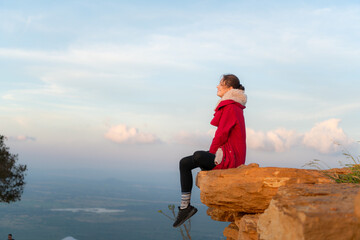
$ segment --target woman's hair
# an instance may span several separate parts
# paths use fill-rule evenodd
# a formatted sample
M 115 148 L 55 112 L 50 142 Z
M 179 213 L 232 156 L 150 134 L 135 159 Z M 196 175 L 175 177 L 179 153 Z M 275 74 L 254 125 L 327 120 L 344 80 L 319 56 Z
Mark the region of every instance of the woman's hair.
M 238 78 L 238 77 L 233 74 L 223 74 L 221 80 L 227 87 L 233 87 L 234 89 L 238 89 L 245 90 L 245 88 L 240 82 Z

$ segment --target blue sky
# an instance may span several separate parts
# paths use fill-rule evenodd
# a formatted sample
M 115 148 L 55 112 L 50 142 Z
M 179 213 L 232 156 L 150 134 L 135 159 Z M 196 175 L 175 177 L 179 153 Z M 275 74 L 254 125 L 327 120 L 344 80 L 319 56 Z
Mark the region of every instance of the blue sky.
M 122 170 L 151 169 L 176 171 L 179 159 L 198 149 L 208 149 L 215 129 L 209 124 L 217 101 L 216 90 L 221 74 L 234 72 L 245 86 L 248 99 L 245 115 L 247 127 L 248 154 L 247 162 L 258 162 L 262 166 L 276 166 L 299 167 L 317 157 L 335 168 L 338 160 L 344 160 L 340 153 L 344 147 L 357 154 L 360 129 L 358 122 L 360 118 L 360 4 L 355 1 L 185 1 L 177 3 L 164 1 L 7 1 L 1 0 L 0 5 L 0 133 L 8 137 L 7 145 L 20 156 L 20 160 L 33 169 L 81 168 Z M 342 147 L 334 146 L 333 141 L 341 143 Z

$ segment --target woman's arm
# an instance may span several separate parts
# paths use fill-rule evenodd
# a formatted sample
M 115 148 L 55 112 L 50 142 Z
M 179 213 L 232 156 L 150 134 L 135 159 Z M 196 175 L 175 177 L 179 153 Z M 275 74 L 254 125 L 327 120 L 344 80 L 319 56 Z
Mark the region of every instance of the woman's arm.
M 209 152 L 213 154 L 215 154 L 219 147 L 220 147 L 226 143 L 228 139 L 231 129 L 235 126 L 236 122 L 236 119 L 234 106 L 230 105 L 228 105 L 223 108 L 219 110 L 222 111 L 215 114 L 221 114 L 218 127 L 215 133 L 215 135 L 212 141 Z

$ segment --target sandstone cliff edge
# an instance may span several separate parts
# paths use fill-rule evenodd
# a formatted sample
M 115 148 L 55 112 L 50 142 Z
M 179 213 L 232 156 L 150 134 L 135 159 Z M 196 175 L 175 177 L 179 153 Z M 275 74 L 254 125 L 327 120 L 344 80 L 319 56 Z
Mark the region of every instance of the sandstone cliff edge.
M 347 183 L 339 184 L 324 175 L 322 171 L 291 168 L 261 167 L 255 163 L 234 169 L 207 171 L 198 172 L 196 184 L 200 189 L 200 197 L 202 202 L 209 207 L 207 213 L 213 220 L 230 222 L 229 226 L 224 229 L 224 236 L 229 240 L 305 240 L 311 239 L 317 240 L 360 239 L 360 184 L 351 184 Z M 345 169 L 332 169 L 337 172 L 342 173 L 348 171 Z

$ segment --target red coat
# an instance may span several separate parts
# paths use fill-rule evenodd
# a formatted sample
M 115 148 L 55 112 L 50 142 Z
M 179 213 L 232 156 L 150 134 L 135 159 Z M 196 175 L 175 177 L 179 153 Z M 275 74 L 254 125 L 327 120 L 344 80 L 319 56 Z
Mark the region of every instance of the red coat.
M 215 154 L 220 147 L 223 153 L 223 158 L 220 164 L 213 169 L 220 169 L 235 168 L 245 163 L 246 151 L 246 136 L 245 123 L 243 113 L 243 109 L 245 109 L 245 106 L 233 100 L 223 100 L 218 105 L 215 110 L 214 118 L 212 119 L 211 124 L 218 127 L 212 142 L 209 152 Z

